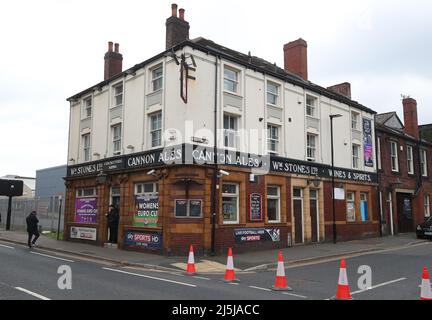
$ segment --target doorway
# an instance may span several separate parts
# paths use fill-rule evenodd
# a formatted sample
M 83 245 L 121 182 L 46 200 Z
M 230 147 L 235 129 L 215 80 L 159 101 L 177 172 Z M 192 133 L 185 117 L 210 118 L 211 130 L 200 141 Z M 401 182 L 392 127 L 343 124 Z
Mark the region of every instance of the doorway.
M 295 224 L 295 243 L 298 244 L 304 243 L 304 236 L 303 215 L 303 190 L 300 188 L 294 188 L 293 191 L 293 209 Z
M 398 225 L 398 233 L 403 233 L 414 232 L 413 218 L 412 205 L 412 194 L 397 193 L 397 203 Z
M 120 216 L 120 187 L 118 186 L 112 186 L 110 192 L 110 197 L 109 201 L 110 205 L 114 205 L 119 215 L 116 223 L 111 224 L 107 221 L 108 225 L 107 242 L 112 246 L 116 246 L 116 245 L 118 241 L 118 228 Z
M 319 195 L 319 191 L 317 190 L 310 190 L 310 202 L 311 234 L 311 240 L 314 244 L 315 243 L 319 242 L 319 210 L 318 205 Z

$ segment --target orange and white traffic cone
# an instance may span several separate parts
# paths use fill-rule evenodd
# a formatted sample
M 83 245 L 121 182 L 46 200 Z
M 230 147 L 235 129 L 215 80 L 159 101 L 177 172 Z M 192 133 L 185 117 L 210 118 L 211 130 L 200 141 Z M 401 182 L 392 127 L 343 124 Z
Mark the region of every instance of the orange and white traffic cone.
M 232 248 L 229 248 L 228 253 L 227 263 L 225 275 L 224 280 L 226 282 L 235 282 L 239 281 L 235 276 L 235 272 L 234 268 L 233 257 Z
M 287 282 L 285 274 L 284 262 L 282 252 L 279 252 L 278 257 L 278 262 L 276 278 L 274 286 L 272 288 L 273 290 L 282 291 L 292 291 L 292 288 L 291 288 L 287 286 Z
M 338 285 L 336 296 L 335 298 L 338 300 L 352 300 L 352 299 L 348 282 L 347 274 L 346 269 L 346 265 L 345 260 L 341 260 L 340 267 L 340 272 L 339 276 Z
M 420 300 L 432 300 L 432 292 L 431 288 L 430 279 L 429 273 L 427 267 L 424 267 L 422 277 L 421 291 L 421 295 Z
M 190 244 L 189 255 L 188 260 L 186 273 L 189 275 L 194 275 L 196 272 L 194 256 L 193 246 L 191 245 Z

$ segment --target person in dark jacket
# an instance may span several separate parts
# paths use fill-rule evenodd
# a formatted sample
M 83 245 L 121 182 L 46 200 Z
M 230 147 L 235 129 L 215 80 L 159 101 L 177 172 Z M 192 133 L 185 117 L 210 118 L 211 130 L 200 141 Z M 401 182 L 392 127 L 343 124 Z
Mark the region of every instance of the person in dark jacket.
M 118 232 L 119 216 L 119 212 L 118 208 L 114 205 L 110 205 L 110 210 L 108 214 L 105 216 L 107 216 L 109 232 L 109 243 L 113 243 L 113 244 L 117 243 Z
M 38 229 L 38 225 L 39 221 L 37 217 L 36 211 L 32 211 L 27 217 L 26 220 L 28 236 L 28 244 L 29 248 L 30 248 L 35 245 L 36 242 L 40 235 Z

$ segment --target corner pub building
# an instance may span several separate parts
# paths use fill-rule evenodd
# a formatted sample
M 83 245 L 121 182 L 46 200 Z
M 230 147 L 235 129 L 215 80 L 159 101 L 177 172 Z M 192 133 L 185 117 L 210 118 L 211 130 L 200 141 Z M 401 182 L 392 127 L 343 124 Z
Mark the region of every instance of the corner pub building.
M 352 100 L 348 82 L 325 89 L 309 81 L 307 69 L 307 43 L 301 39 L 284 45 L 284 69 L 255 56 L 234 51 L 203 38 L 189 39 L 189 24 L 185 19 L 185 11 L 173 3 L 171 16 L 166 20 L 166 51 L 124 71 L 118 44 L 109 43 L 105 59 L 105 80 L 69 98 L 70 118 L 65 225 L 65 239 L 103 245 L 109 239 L 106 215 L 112 202 L 119 206 L 118 248 L 151 251 L 163 254 L 185 254 L 192 243 L 198 253 L 223 252 L 230 246 L 237 251 L 277 248 L 306 243 L 332 241 L 334 223 L 338 241 L 378 235 L 380 230 L 375 153 L 374 111 Z M 333 218 L 332 175 L 334 171 L 335 218 Z M 332 136 L 334 144 L 334 169 L 332 165 Z M 332 135 L 330 114 L 333 121 Z

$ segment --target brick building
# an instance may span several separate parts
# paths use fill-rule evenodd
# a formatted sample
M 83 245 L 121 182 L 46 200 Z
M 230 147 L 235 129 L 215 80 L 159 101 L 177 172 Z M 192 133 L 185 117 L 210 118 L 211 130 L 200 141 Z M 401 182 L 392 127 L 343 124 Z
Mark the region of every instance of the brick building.
M 374 111 L 351 99 L 350 83 L 324 88 L 308 81 L 306 41 L 299 39 L 283 46 L 284 69 L 257 57 L 232 50 L 203 38 L 189 39 L 189 24 L 185 19 L 185 11 L 173 4 L 171 17 L 166 20 L 166 51 L 124 71 L 118 44 L 109 43 L 104 66 L 105 80 L 69 98 L 70 106 L 70 120 L 65 228 L 65 239 L 103 245 L 108 237 L 106 214 L 110 203 L 118 203 L 120 210 L 119 247 L 125 249 L 146 249 L 167 253 L 186 252 L 190 243 L 200 251 L 220 251 L 232 246 L 239 250 L 285 247 L 289 245 L 333 240 L 333 224 L 339 240 L 378 235 L 380 222 L 375 147 Z M 332 168 L 331 119 L 334 119 L 334 172 Z M 333 171 L 335 178 L 335 220 L 333 218 L 332 183 Z
M 431 208 L 430 197 L 432 193 L 432 182 L 430 178 L 431 152 L 432 144 L 421 138 L 418 124 L 417 109 L 417 101 L 411 98 L 403 98 L 404 123 L 400 120 L 395 112 L 376 115 L 376 132 L 378 144 L 378 166 L 380 186 L 379 196 L 383 218 L 383 233 L 391 235 L 408 232 L 414 232 L 416 226 L 424 221 L 425 217 L 429 217 Z

